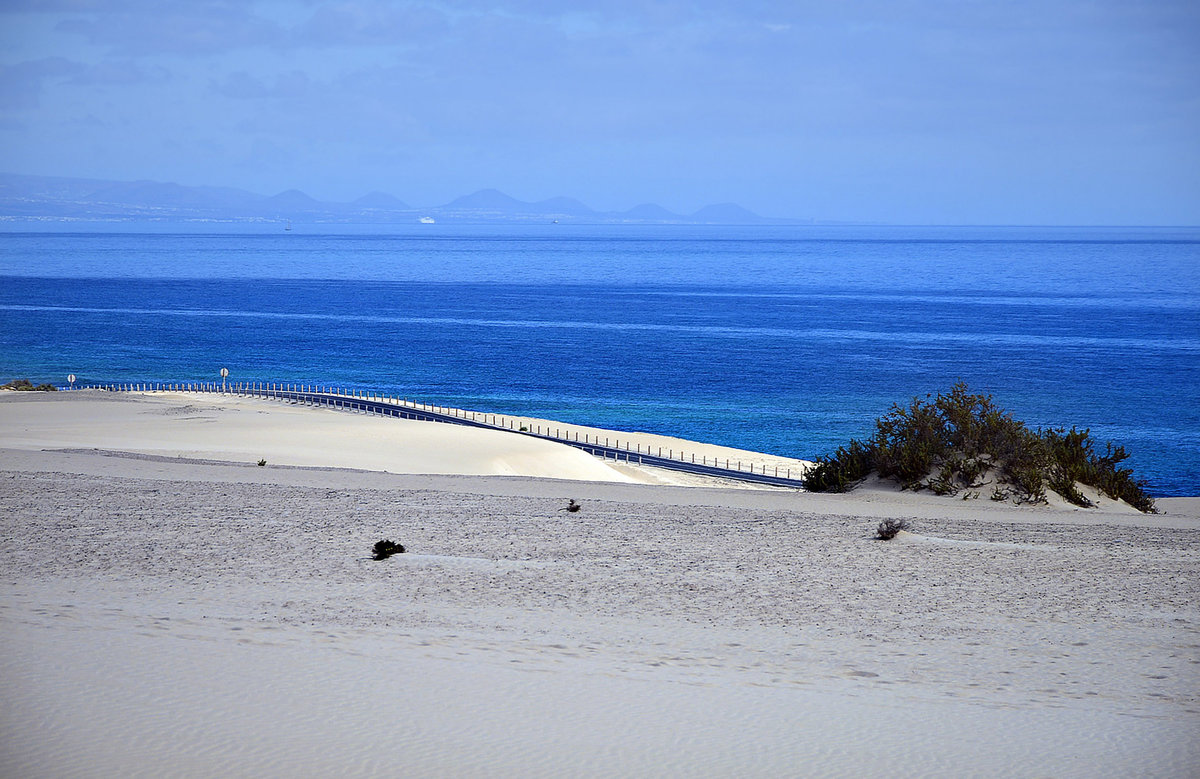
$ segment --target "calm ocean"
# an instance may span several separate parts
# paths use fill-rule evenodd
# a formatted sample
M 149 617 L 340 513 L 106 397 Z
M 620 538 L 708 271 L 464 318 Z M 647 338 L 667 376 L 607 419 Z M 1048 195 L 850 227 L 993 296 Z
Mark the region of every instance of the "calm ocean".
M 82 383 L 127 380 L 212 380 L 226 366 L 234 379 L 309 382 L 375 389 L 444 404 L 631 430 L 644 430 L 793 456 L 812 457 L 872 431 L 872 421 L 893 403 L 945 390 L 960 378 L 1033 426 L 1088 426 L 1099 440 L 1120 442 L 1133 454 L 1130 463 L 1156 495 L 1200 495 L 1200 228 L 939 228 L 463 226 L 423 225 L 392 234 L 318 234 L 304 231 L 236 234 L 0 233 L 0 380 L 21 377 L 61 383 L 73 371 Z

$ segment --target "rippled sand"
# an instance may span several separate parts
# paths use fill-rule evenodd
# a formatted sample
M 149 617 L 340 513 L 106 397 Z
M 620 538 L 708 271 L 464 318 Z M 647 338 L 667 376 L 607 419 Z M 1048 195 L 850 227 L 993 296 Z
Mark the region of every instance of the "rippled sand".
M 390 474 L 366 470 L 256 467 L 247 464 L 37 450 L 0 448 L 0 608 L 1 776 L 589 775 L 1190 776 L 1200 758 L 1200 513 L 1194 500 L 1163 501 L 1164 515 L 1001 507 L 877 493 L 841 496 L 517 477 Z M 887 543 L 870 538 L 880 515 L 909 517 L 913 531 Z M 403 542 L 410 552 L 376 563 L 368 550 L 381 537 Z M 583 504 L 579 513 L 560 511 L 570 497 Z

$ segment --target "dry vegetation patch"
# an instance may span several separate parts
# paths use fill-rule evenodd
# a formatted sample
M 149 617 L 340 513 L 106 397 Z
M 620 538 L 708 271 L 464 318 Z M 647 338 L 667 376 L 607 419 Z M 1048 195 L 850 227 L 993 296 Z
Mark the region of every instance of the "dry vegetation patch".
M 903 489 L 928 489 L 939 495 L 951 495 L 993 484 L 991 499 L 1025 503 L 1045 503 L 1047 488 L 1076 505 L 1088 507 L 1094 504 L 1078 489 L 1080 484 L 1092 487 L 1112 499 L 1123 501 L 1145 513 L 1157 512 L 1152 498 L 1146 493 L 1145 482 L 1134 478 L 1132 470 L 1119 465 L 1129 457 L 1123 447 L 1107 443 L 1102 454 L 1087 430 L 1057 428 L 1032 430 L 995 405 L 990 395 L 971 394 L 964 383 L 959 382 L 947 393 L 928 399 L 915 398 L 908 407 L 893 405 L 888 414 L 876 420 L 876 432 L 865 442 L 853 440 L 830 456 L 821 457 L 805 476 L 805 489 L 816 492 L 846 492 L 872 473 L 899 483 Z

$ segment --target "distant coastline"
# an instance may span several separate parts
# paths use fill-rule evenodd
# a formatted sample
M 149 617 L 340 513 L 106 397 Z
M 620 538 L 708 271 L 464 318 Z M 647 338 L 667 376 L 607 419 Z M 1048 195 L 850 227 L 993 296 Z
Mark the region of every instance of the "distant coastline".
M 0 222 L 37 224 L 47 222 L 92 223 L 150 222 L 169 223 L 232 223 L 361 224 L 477 223 L 560 224 L 799 225 L 818 223 L 810 220 L 763 217 L 733 203 L 710 204 L 690 214 L 678 214 L 655 204 L 645 203 L 623 211 L 598 211 L 571 197 L 556 197 L 536 202 L 521 201 L 495 189 L 484 189 L 440 205 L 416 207 L 388 193 L 372 192 L 350 202 L 323 202 L 295 189 L 268 196 L 228 187 L 192 186 L 146 180 L 124 181 L 0 173 Z

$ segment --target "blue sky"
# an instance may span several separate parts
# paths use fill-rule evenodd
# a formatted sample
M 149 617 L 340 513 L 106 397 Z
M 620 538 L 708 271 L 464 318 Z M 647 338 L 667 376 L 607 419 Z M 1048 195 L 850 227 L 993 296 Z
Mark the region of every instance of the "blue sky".
M 377 189 L 419 206 L 435 205 L 481 188 L 495 187 L 526 201 L 568 194 L 600 210 L 622 210 L 647 201 L 687 214 L 708 203 L 733 201 L 767 216 L 907 223 L 1094 224 L 1200 224 L 1200 3 L 1098 0 L 731 2 L 530 1 L 450 2 L 181 0 L 0 0 L 0 172 L 236 186 L 267 195 L 295 187 L 323 200 L 350 200 Z

